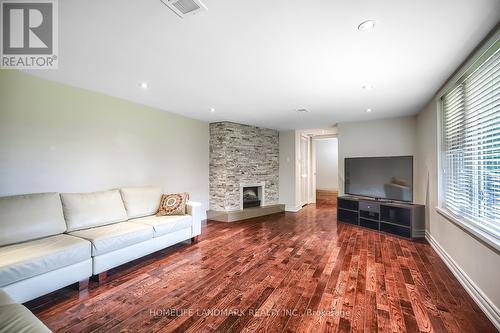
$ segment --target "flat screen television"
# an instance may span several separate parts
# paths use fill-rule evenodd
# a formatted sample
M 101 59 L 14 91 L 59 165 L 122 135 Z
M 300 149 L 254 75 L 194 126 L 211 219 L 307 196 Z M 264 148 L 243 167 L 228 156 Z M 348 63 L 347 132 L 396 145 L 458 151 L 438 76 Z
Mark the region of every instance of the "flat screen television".
M 345 193 L 350 195 L 370 197 L 373 198 L 409 202 L 413 202 L 413 156 L 393 156 L 389 157 L 365 157 L 345 158 Z

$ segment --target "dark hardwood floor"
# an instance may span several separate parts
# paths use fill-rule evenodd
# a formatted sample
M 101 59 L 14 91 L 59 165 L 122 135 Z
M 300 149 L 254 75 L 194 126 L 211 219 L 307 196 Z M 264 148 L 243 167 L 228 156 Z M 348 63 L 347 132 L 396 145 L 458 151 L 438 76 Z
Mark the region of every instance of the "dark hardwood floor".
M 178 245 L 110 271 L 106 282 L 100 286 L 91 281 L 89 291 L 81 293 L 74 289 L 66 288 L 28 303 L 28 307 L 54 332 L 206 332 L 210 331 L 229 332 L 323 332 L 471 332 L 484 333 L 497 331 L 426 242 L 413 242 L 336 222 L 335 206 L 309 206 L 295 214 L 283 213 L 235 223 L 209 222 L 203 228 L 199 243 Z
M 317 190 L 316 193 L 316 203 L 319 205 L 336 205 L 338 193 L 338 191 L 334 190 Z

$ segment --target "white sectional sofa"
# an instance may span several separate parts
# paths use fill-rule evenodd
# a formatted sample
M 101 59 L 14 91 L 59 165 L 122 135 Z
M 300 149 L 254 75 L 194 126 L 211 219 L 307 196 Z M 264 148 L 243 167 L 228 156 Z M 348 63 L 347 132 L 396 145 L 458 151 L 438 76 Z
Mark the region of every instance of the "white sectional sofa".
M 201 232 L 201 204 L 188 201 L 186 215 L 157 217 L 155 214 L 158 209 L 162 192 L 160 188 L 150 187 L 142 188 L 124 188 L 106 191 L 89 193 L 50 193 L 32 194 L 0 198 L 0 286 L 15 302 L 22 303 L 76 282 L 86 285 L 90 276 L 96 275 L 104 279 L 107 270 L 185 240 L 195 241 Z
M 77 194 L 61 194 L 61 199 L 67 226 L 68 235 L 87 240 L 92 243 L 92 273 L 97 275 L 117 266 L 172 245 L 195 237 L 201 233 L 200 204 L 192 202 L 188 203 L 187 215 L 177 216 L 154 216 L 158 210 L 162 193 L 161 189 L 157 188 L 121 188 L 123 189 L 100 192 Z
M 55 193 L 43 193 L 6 197 L 0 198 L 0 286 L 14 301 L 21 303 L 76 282 L 86 279 L 92 274 L 91 244 L 86 240 L 65 234 L 66 226 L 59 194 Z
M 51 331 L 35 316 L 24 306 L 15 302 L 5 292 L 0 289 L 0 333 L 20 332 L 25 333 L 51 333 Z

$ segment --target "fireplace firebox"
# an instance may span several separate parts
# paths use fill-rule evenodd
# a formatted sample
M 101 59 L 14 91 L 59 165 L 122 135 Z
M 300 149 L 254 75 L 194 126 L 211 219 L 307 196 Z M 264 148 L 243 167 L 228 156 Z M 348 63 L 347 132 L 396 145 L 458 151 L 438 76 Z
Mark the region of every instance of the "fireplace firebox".
M 243 208 L 257 207 L 261 206 L 261 200 L 259 196 L 259 190 L 257 186 L 251 186 L 249 187 L 243 187 Z

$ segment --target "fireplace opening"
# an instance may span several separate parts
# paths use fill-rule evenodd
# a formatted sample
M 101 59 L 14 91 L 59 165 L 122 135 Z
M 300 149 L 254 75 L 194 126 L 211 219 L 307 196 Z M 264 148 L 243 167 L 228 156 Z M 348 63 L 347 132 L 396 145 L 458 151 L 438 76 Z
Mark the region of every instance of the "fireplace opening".
M 243 187 L 243 208 L 258 207 L 261 205 L 261 201 L 259 197 L 259 190 L 257 186 L 253 186 L 251 187 Z

